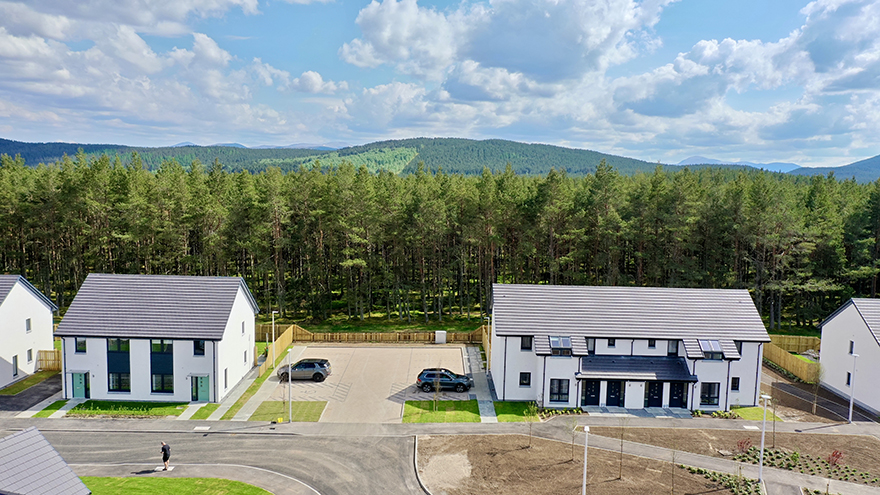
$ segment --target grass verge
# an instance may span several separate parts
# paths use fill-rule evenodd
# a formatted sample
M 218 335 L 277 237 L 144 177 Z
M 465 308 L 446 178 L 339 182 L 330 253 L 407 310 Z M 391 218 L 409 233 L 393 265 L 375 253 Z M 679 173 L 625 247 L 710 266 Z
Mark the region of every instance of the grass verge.
M 107 401 L 89 400 L 71 409 L 66 416 L 105 416 L 128 417 L 152 417 L 179 416 L 185 409 L 186 403 L 166 402 L 145 402 Z
M 528 406 L 533 403 L 529 402 L 496 402 L 494 406 L 498 422 L 529 422 Z M 531 415 L 531 421 L 538 421 L 537 415 Z
M 190 419 L 195 420 L 203 420 L 207 419 L 215 411 L 219 408 L 220 404 L 218 403 L 208 403 L 202 407 L 197 411 L 193 415 Z
M 0 395 L 15 395 L 59 373 L 59 371 L 39 371 L 19 381 L 0 390 Z
M 761 407 L 744 407 L 738 408 L 734 407 L 730 410 L 739 415 L 742 419 L 759 421 L 763 420 L 764 409 Z M 777 421 L 782 422 L 783 420 L 777 416 L 774 415 L 771 409 L 767 409 L 767 421 Z
M 229 410 L 220 418 L 223 420 L 231 420 L 251 397 L 256 394 L 262 384 L 274 373 L 279 363 L 283 362 L 286 359 L 287 349 L 278 353 L 275 362 L 275 367 L 267 369 L 263 376 L 258 377 L 248 388 Z
M 293 422 L 318 422 L 326 406 L 327 401 L 293 401 L 291 408 L 292 409 L 291 416 Z M 288 411 L 289 407 L 287 401 L 264 401 L 249 419 L 249 421 L 273 421 L 282 418 L 282 422 L 288 422 Z
M 46 418 L 50 417 L 53 413 L 57 411 L 69 401 L 65 400 L 60 400 L 54 402 L 45 408 L 35 414 L 33 417 L 38 418 Z
M 207 478 L 170 478 L 106 477 L 80 477 L 84 484 L 92 491 L 92 495 L 151 495 L 159 493 L 169 493 L 191 495 L 262 495 L 271 493 L 258 487 L 241 482 L 223 479 Z
M 481 422 L 477 400 L 469 400 L 467 401 L 437 401 L 435 410 L 435 401 L 406 401 L 402 421 L 404 423 L 450 423 L 473 422 L 477 423 Z

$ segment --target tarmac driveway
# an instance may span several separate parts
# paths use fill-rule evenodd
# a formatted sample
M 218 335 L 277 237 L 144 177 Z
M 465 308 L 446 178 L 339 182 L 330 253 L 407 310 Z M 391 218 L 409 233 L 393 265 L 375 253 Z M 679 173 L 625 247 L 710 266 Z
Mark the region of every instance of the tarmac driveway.
M 443 367 L 458 373 L 464 373 L 464 347 L 451 346 L 396 346 L 392 347 L 364 346 L 357 347 L 309 346 L 299 358 L 325 358 L 330 360 L 333 372 L 324 382 L 318 383 L 304 380 L 292 381 L 291 394 L 294 401 L 328 401 L 320 422 L 355 423 L 400 423 L 403 414 L 404 402 L 408 400 L 432 400 L 435 393 L 425 393 L 415 387 L 416 378 L 422 369 L 432 367 Z M 275 401 L 287 400 L 287 382 L 279 382 L 269 399 Z M 450 392 L 440 393 L 440 400 L 466 400 L 471 398 L 469 393 Z M 274 375 L 271 380 L 279 380 Z
M 61 374 L 59 373 L 15 395 L 0 395 L 0 417 L 13 417 L 20 412 L 24 411 L 57 393 L 61 391 L 62 387 L 61 380 Z

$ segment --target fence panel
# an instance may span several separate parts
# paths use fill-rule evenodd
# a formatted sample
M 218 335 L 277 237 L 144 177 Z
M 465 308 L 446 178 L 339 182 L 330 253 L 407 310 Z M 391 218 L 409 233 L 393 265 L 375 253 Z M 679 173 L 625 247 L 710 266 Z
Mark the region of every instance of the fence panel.
M 39 350 L 37 358 L 38 359 L 37 368 L 41 370 L 52 371 L 60 371 L 62 368 L 61 355 L 61 351 L 53 349 L 54 350 Z
M 818 371 L 818 363 L 805 361 L 791 354 L 780 347 L 772 343 L 766 343 L 764 346 L 764 358 L 778 365 L 803 380 L 809 383 L 813 383 L 817 377 Z
M 809 349 L 819 351 L 820 347 L 821 339 L 817 337 L 801 336 L 771 335 L 770 337 L 773 344 L 788 352 L 801 353 Z

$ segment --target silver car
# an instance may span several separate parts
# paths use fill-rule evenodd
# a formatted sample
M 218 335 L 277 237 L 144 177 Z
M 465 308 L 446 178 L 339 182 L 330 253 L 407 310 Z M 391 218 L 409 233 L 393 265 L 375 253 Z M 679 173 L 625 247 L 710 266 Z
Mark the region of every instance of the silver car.
M 302 359 L 289 367 L 286 364 L 279 367 L 276 373 L 279 378 L 282 382 L 295 379 L 310 379 L 316 382 L 322 381 L 331 374 L 331 366 L 329 360 L 325 359 Z

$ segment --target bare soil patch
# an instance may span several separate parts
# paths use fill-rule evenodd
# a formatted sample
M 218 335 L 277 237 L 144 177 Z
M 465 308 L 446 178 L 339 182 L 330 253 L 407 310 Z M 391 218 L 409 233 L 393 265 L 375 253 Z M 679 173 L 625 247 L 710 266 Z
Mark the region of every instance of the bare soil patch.
M 803 455 L 808 454 L 816 458 L 826 458 L 836 450 L 843 453 L 840 463 L 855 469 L 880 475 L 880 440 L 869 436 L 797 433 L 775 433 L 775 440 L 768 423 L 768 429 L 765 439 L 765 447 L 779 449 L 789 452 L 798 452 Z M 738 442 L 747 438 L 753 446 L 760 446 L 760 431 L 700 429 L 672 429 L 631 427 L 624 430 L 625 440 L 685 451 L 715 457 L 732 457 L 722 455 L 719 451 L 736 452 Z M 620 439 L 620 427 L 590 427 L 590 433 Z
M 532 437 L 530 449 L 528 436 L 518 435 L 468 435 L 464 436 L 420 436 L 418 453 L 419 473 L 424 484 L 435 495 L 503 494 L 508 495 L 567 494 L 580 493 L 583 473 L 583 446 L 574 445 L 574 456 L 570 444 Z M 651 493 L 672 493 L 673 475 L 676 494 L 730 493 L 718 484 L 668 463 L 624 455 L 622 466 L 622 478 L 618 479 L 620 468 L 620 454 L 590 448 L 588 455 L 588 493 L 600 493 L 604 495 L 643 495 Z

